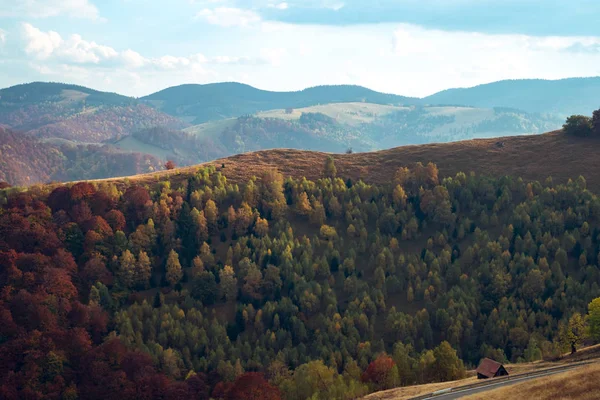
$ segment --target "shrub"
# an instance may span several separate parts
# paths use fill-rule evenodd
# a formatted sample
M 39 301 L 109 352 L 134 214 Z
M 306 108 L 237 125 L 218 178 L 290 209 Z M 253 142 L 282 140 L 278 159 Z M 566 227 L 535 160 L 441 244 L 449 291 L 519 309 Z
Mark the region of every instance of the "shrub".
M 592 134 L 595 136 L 600 136 L 600 109 L 594 111 L 591 123 L 592 127 Z
M 573 115 L 568 117 L 565 124 L 563 125 L 563 129 L 566 134 L 576 136 L 589 136 L 592 131 L 592 120 L 588 117 L 581 115 Z

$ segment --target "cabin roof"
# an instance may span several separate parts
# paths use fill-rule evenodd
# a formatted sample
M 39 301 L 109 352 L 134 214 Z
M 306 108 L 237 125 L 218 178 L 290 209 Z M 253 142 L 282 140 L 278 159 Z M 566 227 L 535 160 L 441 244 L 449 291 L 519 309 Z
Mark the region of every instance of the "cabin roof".
M 487 377 L 494 377 L 500 368 L 503 368 L 502 364 L 488 358 L 484 358 L 480 363 L 476 371 L 479 374 L 483 375 Z

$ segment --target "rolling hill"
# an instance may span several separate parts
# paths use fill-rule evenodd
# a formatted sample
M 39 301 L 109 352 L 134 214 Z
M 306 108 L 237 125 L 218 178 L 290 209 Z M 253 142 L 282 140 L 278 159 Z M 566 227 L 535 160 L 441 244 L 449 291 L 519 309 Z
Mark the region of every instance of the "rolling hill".
M 404 386 L 461 380 L 484 356 L 513 363 L 555 359 L 584 342 L 585 324 L 592 333 L 600 326 L 594 317 L 600 313 L 599 260 L 600 207 L 597 150 L 600 138 L 579 138 L 558 133 L 407 147 L 370 153 L 337 155 L 293 150 L 273 150 L 239 155 L 205 165 L 127 178 L 0 190 L 0 284 L 5 288 L 0 306 L 0 356 L 0 398 L 96 398 L 94 392 L 108 398 L 185 398 L 248 399 L 260 392 L 263 399 L 357 399 L 373 392 Z
M 113 176 L 132 175 L 162 169 L 162 163 L 156 158 L 150 155 L 125 151 L 111 145 L 74 143 L 67 141 L 45 141 L 0 127 L 0 181 L 5 181 L 12 185 L 23 186 L 57 180 L 62 181 L 81 179 L 94 179 Z
M 521 80 L 507 80 L 476 86 L 471 88 L 449 89 L 421 99 L 380 93 L 358 86 L 319 86 L 296 92 L 274 92 L 257 89 L 240 83 L 221 83 L 201 85 L 183 85 L 169 88 L 140 99 L 155 106 L 166 113 L 180 117 L 193 124 L 257 113 L 273 109 L 299 108 L 332 103 L 361 102 L 388 105 L 453 105 L 486 108 L 502 107 L 522 110 L 533 113 L 558 114 L 562 118 L 572 114 L 589 114 L 600 106 L 600 77 L 593 78 L 574 78 L 558 80 L 525 79 Z
M 201 85 L 188 84 L 169 88 L 140 99 L 155 106 L 165 112 L 179 117 L 191 123 L 198 124 L 209 121 L 245 115 L 278 108 L 301 108 L 321 104 L 345 102 L 365 102 L 379 104 L 418 104 L 418 99 L 395 95 L 379 93 L 363 87 L 346 85 L 334 86 L 322 86 L 310 88 L 296 92 L 274 92 L 257 89 L 248 85 L 232 82 Z
M 208 122 L 185 129 L 183 133 L 171 131 L 149 136 L 147 130 L 119 140 L 113 144 L 123 149 L 138 151 L 151 154 L 161 159 L 172 158 L 179 165 L 189 165 L 244 152 L 278 148 L 287 148 L 342 153 L 349 149 L 357 152 L 372 151 L 405 145 L 524 134 L 535 134 L 553 130 L 561 126 L 562 120 L 510 109 L 487 109 L 464 107 L 446 107 L 396 106 L 367 103 L 334 103 L 290 110 L 279 109 L 262 112 L 255 115 Z
M 577 138 L 566 136 L 561 130 L 544 134 L 485 139 L 466 140 L 458 142 L 405 146 L 380 151 L 350 154 L 333 154 L 339 175 L 356 180 L 361 179 L 370 183 L 385 184 L 398 168 L 420 162 L 424 163 L 435 162 L 444 176 L 451 176 L 461 171 L 496 177 L 508 175 L 521 177 L 525 180 L 544 180 L 551 176 L 556 183 L 564 183 L 581 175 L 586 179 L 588 188 L 595 192 L 600 192 L 600 161 L 597 156 L 600 138 Z M 276 168 L 285 176 L 315 180 L 322 178 L 322 166 L 329 154 L 320 152 L 286 149 L 274 149 L 247 153 L 216 160 L 201 165 L 214 165 L 232 182 L 241 183 L 265 169 Z M 197 170 L 198 165 L 174 170 L 136 176 L 131 179 L 142 182 L 151 182 L 169 178 L 175 182 L 186 179 Z M 118 178 L 106 180 L 118 182 Z
M 88 88 L 65 84 L 36 82 L 0 90 L 0 125 L 5 125 L 16 131 L 29 133 L 34 136 L 46 138 L 62 138 L 83 142 L 100 142 L 105 140 L 130 134 L 138 130 L 155 126 L 166 126 L 178 129 L 185 127 L 185 123 L 175 117 L 167 115 L 132 98 L 112 93 L 99 92 Z
M 426 104 L 456 104 L 487 108 L 494 107 L 509 107 L 537 113 L 555 113 L 564 117 L 574 114 L 588 115 L 600 106 L 600 76 L 590 78 L 573 78 L 558 80 L 543 80 L 539 79 L 517 80 L 506 80 L 477 86 L 470 88 L 451 89 L 442 91 L 422 99 Z
M 140 99 L 102 92 L 79 86 L 56 83 L 31 83 L 0 90 L 0 125 L 20 134 L 42 139 L 47 143 L 107 144 L 123 151 L 146 154 L 163 162 L 170 158 L 180 165 L 191 165 L 244 152 L 278 148 L 286 148 L 341 153 L 351 149 L 355 152 L 375 151 L 399 146 L 539 133 L 558 129 L 570 113 L 590 113 L 597 98 L 597 87 L 600 78 L 554 81 L 528 80 L 499 82 L 467 89 L 451 89 L 423 99 L 380 93 L 358 86 L 320 86 L 296 92 L 271 92 L 236 83 L 185 85 L 169 88 Z M 68 175 L 74 179 L 83 179 L 91 176 L 83 173 L 79 176 Z M 22 178 L 11 183 L 23 183 Z

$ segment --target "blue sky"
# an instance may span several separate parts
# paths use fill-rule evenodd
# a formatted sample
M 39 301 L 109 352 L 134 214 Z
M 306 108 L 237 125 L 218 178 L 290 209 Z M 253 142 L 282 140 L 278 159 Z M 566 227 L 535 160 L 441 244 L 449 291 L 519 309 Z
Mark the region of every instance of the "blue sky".
M 268 90 L 296 90 L 320 84 L 359 84 L 376 90 L 412 96 L 424 96 L 446 88 L 470 86 L 503 79 L 534 78 L 554 79 L 576 76 L 599 76 L 600 69 L 600 2 L 596 0 L 369 0 L 0 0 L 0 87 L 36 80 L 70 82 L 138 97 L 176 84 L 239 81 Z

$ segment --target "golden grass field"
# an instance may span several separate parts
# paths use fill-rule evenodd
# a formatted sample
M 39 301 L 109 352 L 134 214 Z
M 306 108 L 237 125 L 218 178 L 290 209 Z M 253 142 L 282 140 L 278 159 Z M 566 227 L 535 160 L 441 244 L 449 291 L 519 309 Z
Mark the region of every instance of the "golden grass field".
M 591 364 L 562 373 L 485 392 L 470 396 L 464 397 L 465 400 L 503 400 L 516 398 L 532 400 L 553 400 L 557 399 L 572 400 L 596 400 L 600 398 L 600 364 Z
M 544 134 L 487 139 L 479 139 L 447 143 L 406 146 L 373 152 L 349 154 L 334 154 L 338 175 L 343 178 L 362 179 L 367 182 L 378 183 L 389 183 L 397 168 L 419 162 L 433 162 L 437 164 L 442 177 L 454 175 L 458 172 L 473 172 L 484 175 L 497 176 L 511 175 L 521 177 L 527 181 L 538 180 L 542 181 L 551 175 L 556 183 L 564 183 L 570 178 L 576 179 L 579 175 L 585 176 L 590 190 L 600 193 L 600 139 L 571 137 L 558 131 Z M 200 165 L 215 165 L 231 181 L 238 183 L 246 182 L 251 176 L 258 176 L 263 169 L 276 168 L 286 176 L 303 177 L 314 180 L 322 177 L 322 172 L 327 153 L 287 149 L 277 149 L 245 153 L 206 163 Z M 168 177 L 175 183 L 197 170 L 198 166 L 193 166 L 130 177 L 131 182 L 150 183 Z M 124 178 L 110 178 L 105 181 L 118 181 Z M 221 169 L 222 162 L 226 168 Z

